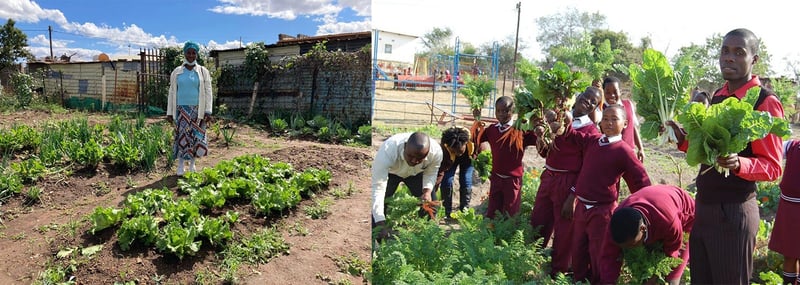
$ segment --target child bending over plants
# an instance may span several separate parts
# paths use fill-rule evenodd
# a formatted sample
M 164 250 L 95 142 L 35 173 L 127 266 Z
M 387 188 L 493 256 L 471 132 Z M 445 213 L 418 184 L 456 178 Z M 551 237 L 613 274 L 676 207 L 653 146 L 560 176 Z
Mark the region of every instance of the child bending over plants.
M 652 247 L 655 255 L 659 251 L 663 253 L 653 260 L 636 260 L 626 252 L 624 257 L 625 265 L 631 272 L 631 283 L 641 283 L 657 278 L 660 284 L 666 283 L 678 285 L 689 258 L 688 242 L 684 240 L 684 235 L 690 232 L 694 223 L 695 209 L 695 200 L 681 188 L 669 185 L 653 185 L 641 189 L 622 201 L 611 217 L 602 249 L 600 276 L 600 284 L 617 284 L 623 262 L 620 258 L 623 254 L 623 250 L 638 247 Z
M 783 143 L 783 155 L 786 160 L 783 176 L 779 185 L 781 190 L 780 199 L 769 243 L 768 248 L 783 255 L 784 259 L 782 276 L 783 280 L 782 284 L 797 284 L 800 273 L 800 246 L 797 241 L 800 234 L 800 230 L 795 223 L 796 219 L 800 213 L 800 176 L 794 176 L 794 174 L 800 173 L 800 141 L 796 140 L 789 140 Z

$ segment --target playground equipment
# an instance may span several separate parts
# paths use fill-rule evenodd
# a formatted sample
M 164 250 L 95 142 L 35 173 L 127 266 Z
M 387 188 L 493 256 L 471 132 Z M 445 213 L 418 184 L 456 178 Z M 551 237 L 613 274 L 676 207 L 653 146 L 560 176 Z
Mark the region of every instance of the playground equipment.
M 458 90 L 464 83 L 464 77 L 468 74 L 472 76 L 486 76 L 497 82 L 499 71 L 499 43 L 493 42 L 490 55 L 466 54 L 461 52 L 460 38 L 456 36 L 453 55 L 447 55 L 435 54 L 425 59 L 415 59 L 414 68 L 405 68 L 401 71 L 395 70 L 385 70 L 383 64 L 379 64 L 378 51 L 379 30 L 373 30 L 373 70 L 372 74 L 374 82 L 381 81 L 393 82 L 393 86 L 398 89 L 431 88 L 434 95 L 437 90 L 448 88 L 451 93 L 450 114 L 460 119 L 467 119 L 472 117 L 471 115 L 463 116 L 456 115 Z M 438 105 L 433 100 L 424 103 L 431 109 L 431 115 L 434 116 L 434 109 L 442 110 L 447 107 Z M 495 89 L 490 96 L 487 108 L 492 113 L 497 93 Z M 373 97 L 373 111 L 375 103 Z M 429 107 L 434 105 L 438 108 Z

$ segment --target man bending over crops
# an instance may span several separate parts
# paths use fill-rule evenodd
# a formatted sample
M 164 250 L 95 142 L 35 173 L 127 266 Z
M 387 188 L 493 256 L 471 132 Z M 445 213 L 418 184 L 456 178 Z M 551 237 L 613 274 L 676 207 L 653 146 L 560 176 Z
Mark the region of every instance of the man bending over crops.
M 522 161 L 525 147 L 536 144 L 536 136 L 531 132 L 522 132 L 512 127 L 512 118 L 514 114 L 514 100 L 508 96 L 502 96 L 495 101 L 495 116 L 499 123 L 486 128 L 477 143 L 488 142 L 491 148 L 492 160 L 492 172 L 489 179 L 490 181 L 489 202 L 486 216 L 494 219 L 496 210 L 505 215 L 512 216 L 518 213 L 521 203 L 521 196 L 520 192 L 523 172 L 523 165 Z
M 670 285 L 676 285 L 680 283 L 681 277 L 689 258 L 689 246 L 684 240 L 684 235 L 690 232 L 694 223 L 695 213 L 695 201 L 687 192 L 680 188 L 669 185 L 653 185 L 639 190 L 622 201 L 611 217 L 602 249 L 600 279 L 600 284 L 616 284 L 619 278 L 622 262 L 621 257 L 623 248 L 642 246 L 648 247 L 660 242 L 663 252 L 666 256 L 683 259 L 681 263 L 668 274 L 665 279 Z
M 753 253 L 759 226 L 759 210 L 755 195 L 757 181 L 773 181 L 781 176 L 782 139 L 774 134 L 768 134 L 763 138 L 749 142 L 744 150 L 738 153 L 717 157 L 716 162 L 720 167 L 730 170 L 730 175 L 726 176 L 722 173 L 713 170 L 709 171 L 710 165 L 702 164 L 696 179 L 697 190 L 696 201 L 697 215 L 695 225 L 690 236 L 691 252 L 690 272 L 692 282 L 699 284 L 749 284 L 753 269 Z M 774 117 L 780 118 L 784 116 L 783 107 L 775 93 L 762 85 L 757 75 L 752 74 L 753 66 L 758 62 L 759 40 L 749 29 L 735 29 L 725 34 L 720 51 L 719 63 L 721 72 L 726 81 L 721 89 L 715 91 L 710 103 L 713 105 L 721 103 L 726 99 L 733 96 L 741 100 L 750 88 L 760 87 L 760 93 L 753 110 L 768 112 Z M 683 151 L 687 151 L 689 143 L 680 132 L 676 132 L 679 143 L 678 148 Z M 673 121 L 668 125 L 676 125 Z
M 413 195 L 427 201 L 431 201 L 431 194 L 442 159 L 442 151 L 438 143 L 427 135 L 421 132 L 395 134 L 385 141 L 378 150 L 372 165 L 372 213 L 373 227 L 383 226 L 378 238 L 382 239 L 388 237 L 389 229 L 385 225 L 385 199 L 393 195 L 402 181 Z
M 552 233 L 553 239 L 551 258 L 551 275 L 568 272 L 571 258 L 572 238 L 572 220 L 575 204 L 575 197 L 572 191 L 582 164 L 583 156 L 583 151 L 580 145 L 572 143 L 563 136 L 557 136 L 552 144 L 539 150 L 539 154 L 546 158 L 545 169 L 542 173 L 531 216 L 530 223 L 534 229 L 539 228 L 539 234 L 543 239 L 543 246 L 547 245 Z M 570 126 L 578 132 L 590 135 L 599 135 L 597 124 L 590 118 L 589 114 L 594 112 L 602 98 L 602 90 L 596 87 L 587 87 L 585 91 L 578 96 L 572 111 L 574 118 Z M 549 121 L 555 119 L 554 111 L 549 111 L 551 115 Z
M 578 201 L 573 218 L 573 242 L 572 263 L 575 281 L 588 280 L 592 284 L 599 282 L 600 268 L 600 257 L 602 244 L 611 214 L 617 204 L 619 193 L 617 186 L 621 176 L 625 180 L 632 194 L 651 183 L 644 167 L 631 148 L 622 141 L 621 134 L 627 124 L 626 113 L 622 106 L 611 106 L 603 110 L 603 116 L 600 124 L 603 135 L 579 133 L 569 125 L 564 135 L 566 140 L 581 146 L 583 153 L 582 165 L 575 184 L 574 193 Z M 553 123 L 550 128 L 558 129 L 557 123 Z

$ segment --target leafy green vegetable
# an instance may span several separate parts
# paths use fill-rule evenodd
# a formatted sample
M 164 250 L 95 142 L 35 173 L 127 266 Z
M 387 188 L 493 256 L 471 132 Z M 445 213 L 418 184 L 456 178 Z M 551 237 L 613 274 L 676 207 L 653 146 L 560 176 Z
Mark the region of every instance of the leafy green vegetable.
M 491 174 L 492 164 L 492 156 L 490 150 L 486 150 L 479 153 L 475 160 L 474 158 L 472 162 L 481 179 L 482 182 L 486 182 Z
M 639 246 L 627 249 L 623 249 L 623 271 L 618 282 L 621 284 L 644 284 L 653 277 L 657 277 L 660 285 L 666 283 L 665 277 L 676 267 L 682 263 L 682 259 L 666 256 L 663 252 L 663 247 L 661 243 L 657 243 L 648 247 L 644 246 Z
M 632 99 L 636 102 L 638 111 L 645 119 L 640 129 L 642 137 L 646 139 L 653 139 L 660 137 L 659 143 L 677 142 L 675 135 L 669 127 L 664 126 L 667 131 L 664 135 L 659 135 L 659 129 L 666 121 L 673 120 L 676 106 L 684 106 L 688 101 L 690 89 L 695 83 L 688 66 L 684 66 L 679 70 L 673 70 L 667 59 L 661 52 L 651 49 L 646 49 L 643 54 L 643 64 L 631 64 L 629 68 L 629 74 L 633 83 L 632 90 Z
M 109 207 L 97 207 L 91 215 L 90 214 L 90 219 L 92 223 L 91 233 L 94 234 L 99 231 L 104 229 L 115 225 L 120 222 L 122 218 L 126 216 L 126 212 L 121 209 L 117 209 Z
M 177 223 L 169 223 L 163 228 L 156 241 L 156 246 L 160 251 L 174 254 L 181 259 L 187 255 L 194 255 L 199 251 L 202 241 L 194 241 L 198 234 L 197 230 L 194 226 L 185 227 Z
M 716 166 L 716 158 L 740 152 L 746 148 L 747 144 L 755 140 L 760 139 L 771 133 L 787 139 L 791 133 L 786 119 L 772 117 L 769 113 L 755 110 L 751 102 L 755 102 L 760 91 L 760 87 L 752 87 L 741 101 L 734 97 L 729 98 L 718 104 L 714 104 L 707 108 L 701 104 L 692 103 L 685 106 L 683 113 L 678 116 L 678 120 L 685 128 L 689 145 L 686 158 L 689 165 L 694 166 L 701 164 Z M 722 173 L 727 173 L 726 169 L 717 169 Z
M 561 61 L 557 62 L 548 70 L 541 71 L 531 64 L 523 61 L 520 65 L 519 76 L 523 78 L 524 85 L 515 91 L 515 104 L 518 117 L 514 124 L 516 128 L 522 131 L 532 130 L 539 125 L 547 126 L 544 122 L 544 110 L 555 110 L 558 115 L 556 120 L 560 121 L 564 113 L 570 111 L 573 98 L 575 94 L 580 92 L 589 85 L 590 80 L 585 73 L 578 71 L 571 71 L 570 67 Z
M 123 222 L 120 228 L 117 232 L 119 246 L 123 251 L 127 251 L 133 243 L 133 242 L 138 240 L 141 243 L 145 245 L 152 245 L 158 235 L 158 224 L 154 217 L 149 215 L 143 215 L 141 216 L 137 216 Z
M 207 238 L 211 245 L 219 245 L 224 244 L 224 242 L 233 238 L 233 233 L 230 228 L 230 224 L 227 222 L 225 216 L 217 218 L 211 218 L 201 217 L 196 221 L 195 225 L 200 236 Z

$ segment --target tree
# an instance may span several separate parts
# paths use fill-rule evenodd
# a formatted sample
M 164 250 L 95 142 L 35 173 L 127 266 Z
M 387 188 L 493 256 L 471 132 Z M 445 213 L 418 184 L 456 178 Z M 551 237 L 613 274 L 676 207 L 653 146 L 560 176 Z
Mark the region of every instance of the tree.
M 244 64 L 245 70 L 245 74 L 253 80 L 254 82 L 253 90 L 247 116 L 252 116 L 253 109 L 261 78 L 265 75 L 270 64 L 270 62 L 266 48 L 263 42 L 249 43 L 245 50 L 245 60 Z
M 27 35 L 15 27 L 15 21 L 9 18 L 4 26 L 0 27 L 0 72 L 6 71 L 8 69 L 13 67 L 19 59 L 32 57 L 32 54 L 25 48 L 28 46 L 27 41 Z
M 593 13 L 581 12 L 574 8 L 570 8 L 563 12 L 538 18 L 536 21 L 539 28 L 539 34 L 536 38 L 537 42 L 541 45 L 542 51 L 545 55 L 550 55 L 553 49 L 559 46 L 563 47 L 574 48 L 571 46 L 582 45 L 584 34 L 607 26 L 606 17 L 598 12 Z
M 722 86 L 724 82 L 719 67 L 719 59 L 721 47 L 724 35 L 716 33 L 705 39 L 707 40 L 702 45 L 692 44 L 686 47 L 681 47 L 675 57 L 672 59 L 676 66 L 679 64 L 692 66 L 693 74 L 698 80 L 698 87 L 711 92 Z M 762 40 L 758 50 L 759 60 L 753 68 L 752 73 L 763 77 L 767 77 L 773 74 L 770 67 L 771 56 L 767 51 L 767 46 Z
M 422 41 L 425 48 L 423 55 L 428 56 L 437 54 L 444 55 L 453 55 L 453 47 L 450 43 L 452 35 L 453 35 L 452 31 L 449 27 L 441 28 L 435 27 L 432 31 L 427 33 L 422 37 Z
M 619 50 L 612 50 L 610 40 L 606 39 L 597 45 L 592 44 L 589 33 L 585 33 L 580 41 L 570 45 L 564 45 L 554 46 L 551 50 L 551 55 L 557 61 L 565 62 L 568 66 L 580 68 L 591 76 L 593 80 L 600 80 L 612 70 L 615 56 L 622 52 Z
M 508 72 L 512 69 L 514 57 L 514 35 L 508 35 L 502 42 L 498 43 L 499 47 L 498 56 L 498 70 L 501 72 Z M 492 50 L 492 43 L 483 43 L 480 47 L 480 53 L 484 55 L 491 56 L 493 51 Z M 517 53 L 517 58 L 522 58 L 521 52 L 529 47 L 524 41 L 520 40 Z
M 626 69 L 632 64 L 642 62 L 643 51 L 649 46 L 649 38 L 647 46 L 642 46 L 636 47 L 629 41 L 628 36 L 624 31 L 616 32 L 605 29 L 599 29 L 591 31 L 591 42 L 593 46 L 598 47 L 606 40 L 608 40 L 611 50 L 615 51 L 613 63 L 614 68 L 608 72 L 608 75 L 612 75 L 623 80 L 628 80 L 628 76 L 625 71 L 620 71 L 616 70 L 618 67 Z

